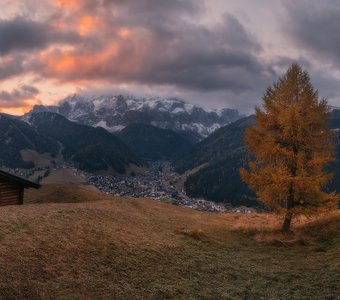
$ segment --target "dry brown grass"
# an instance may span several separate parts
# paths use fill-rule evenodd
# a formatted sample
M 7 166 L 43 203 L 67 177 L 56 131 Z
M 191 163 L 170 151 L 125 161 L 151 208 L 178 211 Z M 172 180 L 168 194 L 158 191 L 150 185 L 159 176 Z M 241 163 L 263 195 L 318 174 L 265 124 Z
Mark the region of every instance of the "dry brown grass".
M 308 218 L 303 216 L 295 218 L 292 225 L 292 232 L 286 234 L 281 232 L 281 228 L 283 220 L 282 217 L 272 214 L 258 214 L 234 216 L 235 220 L 233 225 L 236 230 L 248 234 L 253 235 L 256 241 L 266 244 L 287 247 L 295 245 L 315 245 L 321 242 L 331 243 L 332 239 L 339 237 L 340 233 L 340 210 L 319 216 Z
M 72 184 L 55 183 L 43 184 L 41 188 L 37 190 L 35 189 L 30 189 L 25 192 L 24 204 L 41 203 L 72 203 L 85 202 L 105 200 L 112 199 L 112 197 L 102 193 L 92 185 L 85 186 L 85 185 Z
M 201 239 L 205 238 L 205 235 L 203 231 L 204 230 L 198 229 L 181 228 L 174 231 L 177 232 L 175 233 L 191 237 L 198 240 L 203 240 Z
M 326 245 L 316 237 L 313 245 L 294 244 L 289 247 L 257 242 L 260 230 L 271 230 L 281 221 L 272 215 L 247 215 L 203 213 L 171 205 L 148 200 L 109 197 L 105 200 L 99 200 L 104 195 L 94 191 L 89 202 L 32 204 L 22 206 L 2 207 L 0 211 L 0 299 L 337 299 L 339 294 L 340 264 L 338 235 L 339 214 L 323 220 L 319 225 L 312 222 L 297 230 L 314 239 L 313 234 L 318 231 L 318 237 L 332 232 L 332 243 Z M 78 189 L 79 199 L 84 199 L 83 191 Z M 333 230 L 319 229 L 320 224 Z M 68 194 L 63 202 L 71 202 Z M 54 199 L 60 200 L 60 195 Z

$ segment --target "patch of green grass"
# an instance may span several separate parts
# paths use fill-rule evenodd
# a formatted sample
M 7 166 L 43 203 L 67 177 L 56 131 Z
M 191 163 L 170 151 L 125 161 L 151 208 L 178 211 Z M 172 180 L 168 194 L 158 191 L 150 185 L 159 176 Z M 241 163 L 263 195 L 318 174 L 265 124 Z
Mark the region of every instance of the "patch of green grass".
M 129 204 L 134 207 L 137 208 L 141 208 L 141 204 L 136 201 L 138 200 L 134 201 L 129 201 Z
M 326 240 L 319 243 L 314 247 L 314 251 L 319 252 L 326 252 L 334 246 L 334 242 L 331 238 L 330 240 Z
M 9 231 L 16 233 L 22 231 L 29 231 L 30 229 L 30 227 L 28 223 L 27 222 L 23 222 L 19 221 L 20 222 L 12 223 L 9 229 L 11 230 Z
M 0 229 L 0 242 L 4 240 L 6 238 L 6 234 L 2 231 Z

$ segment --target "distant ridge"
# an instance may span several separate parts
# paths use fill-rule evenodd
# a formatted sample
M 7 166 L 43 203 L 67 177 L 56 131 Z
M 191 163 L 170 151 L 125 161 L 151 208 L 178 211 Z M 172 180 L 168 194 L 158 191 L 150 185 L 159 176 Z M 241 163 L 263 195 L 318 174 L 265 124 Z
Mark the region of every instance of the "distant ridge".
M 46 111 L 59 113 L 68 119 L 84 125 L 95 127 L 102 127 L 111 132 L 117 132 L 134 123 L 141 123 L 151 125 L 163 129 L 169 129 L 178 132 L 184 132 L 190 135 L 198 141 L 208 136 L 217 129 L 242 117 L 237 110 L 228 108 L 220 109 L 204 109 L 196 105 L 190 104 L 176 98 L 163 98 L 155 97 L 143 98 L 131 96 L 116 95 L 85 96 L 74 95 L 64 99 L 58 106 L 46 106 L 38 105 L 33 108 L 33 112 L 39 112 Z

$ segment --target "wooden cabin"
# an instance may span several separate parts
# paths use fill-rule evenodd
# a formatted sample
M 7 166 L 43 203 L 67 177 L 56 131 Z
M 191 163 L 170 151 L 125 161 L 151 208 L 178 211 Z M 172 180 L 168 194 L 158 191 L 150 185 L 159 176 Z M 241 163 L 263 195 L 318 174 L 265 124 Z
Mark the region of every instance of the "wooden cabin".
M 9 205 L 18 205 L 23 204 L 24 194 L 24 189 L 27 188 L 36 188 L 36 189 L 40 188 L 40 185 L 27 180 L 16 176 L 0 170 L 0 206 Z

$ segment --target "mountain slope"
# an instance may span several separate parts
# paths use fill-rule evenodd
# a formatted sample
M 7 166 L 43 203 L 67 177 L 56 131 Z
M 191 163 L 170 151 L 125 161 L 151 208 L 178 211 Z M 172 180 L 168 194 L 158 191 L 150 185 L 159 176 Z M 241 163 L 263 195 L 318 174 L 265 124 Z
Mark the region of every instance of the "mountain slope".
M 71 161 L 79 168 L 83 170 L 92 171 L 108 170 L 113 169 L 119 173 L 124 173 L 126 168 L 130 164 L 140 164 L 139 160 L 128 148 L 123 142 L 102 128 L 95 128 L 78 124 L 70 121 L 58 114 L 49 112 L 42 112 L 40 113 L 34 113 L 29 116 L 28 121 L 42 133 L 60 142 L 63 146 L 62 153 L 65 159 Z
M 234 153 L 244 147 L 244 130 L 249 126 L 255 124 L 255 119 L 253 115 L 239 120 L 219 129 L 207 138 L 195 145 L 190 153 L 183 158 L 178 160 L 176 163 L 176 169 L 181 173 L 189 169 L 193 169 L 208 162 L 217 161 L 224 157 Z
M 255 195 L 241 179 L 239 172 L 240 167 L 247 167 L 249 158 L 244 145 L 244 134 L 247 127 L 256 123 L 254 115 L 240 120 L 239 120 L 218 130 L 206 139 L 194 146 L 193 150 L 183 158 L 176 161 L 175 166 L 180 173 L 188 172 L 189 174 L 185 182 L 185 189 L 188 195 L 196 198 L 203 197 L 210 200 L 220 202 L 227 202 L 236 205 L 244 204 L 247 205 L 258 205 Z M 340 114 L 334 111 L 330 122 L 330 126 L 334 131 L 335 135 L 334 138 L 336 149 L 335 154 L 336 160 L 326 168 L 334 173 L 334 177 L 326 189 L 333 191 L 336 190 L 340 193 L 340 133 L 337 129 L 340 124 Z
M 44 106 L 36 106 L 32 111 L 47 111 L 58 112 L 69 120 L 94 127 L 102 127 L 111 132 L 115 132 L 120 130 L 133 123 L 140 123 L 152 125 L 159 128 L 168 129 L 179 132 L 184 132 L 199 140 L 206 137 L 220 127 L 240 118 L 238 111 L 233 109 L 210 110 L 210 111 L 175 98 L 166 99 L 156 98 L 138 98 L 131 96 L 111 96 L 113 95 L 88 97 L 77 95 L 65 98 L 58 106 L 42 107 Z
M 177 133 L 170 130 L 162 129 L 146 124 L 132 124 L 116 134 L 121 140 L 125 142 L 130 149 L 139 156 L 151 160 L 167 160 L 180 157 L 187 153 L 192 148 L 193 144 L 188 138 L 184 137 Z
M 185 189 L 188 195 L 196 198 L 203 197 L 207 199 L 219 202 L 227 202 L 236 205 L 249 205 L 251 206 L 258 205 L 255 195 L 242 181 L 239 174 L 239 167 L 247 165 L 248 156 L 244 147 L 244 132 L 247 127 L 254 124 L 255 120 L 254 115 L 237 121 L 218 130 L 206 139 L 194 146 L 192 151 L 181 159 L 176 161 L 175 168 L 181 173 L 191 170 L 196 170 L 188 176 L 185 182 Z
M 37 151 L 39 153 L 44 153 L 46 152 L 52 154 L 52 156 L 56 154 L 59 148 L 58 144 L 53 140 L 47 136 L 42 134 L 35 128 L 16 117 L 4 114 L 0 114 L 0 166 L 4 166 L 12 168 L 19 168 L 23 167 L 25 168 L 34 167 L 33 163 L 24 161 L 22 158 L 20 151 L 29 149 Z

